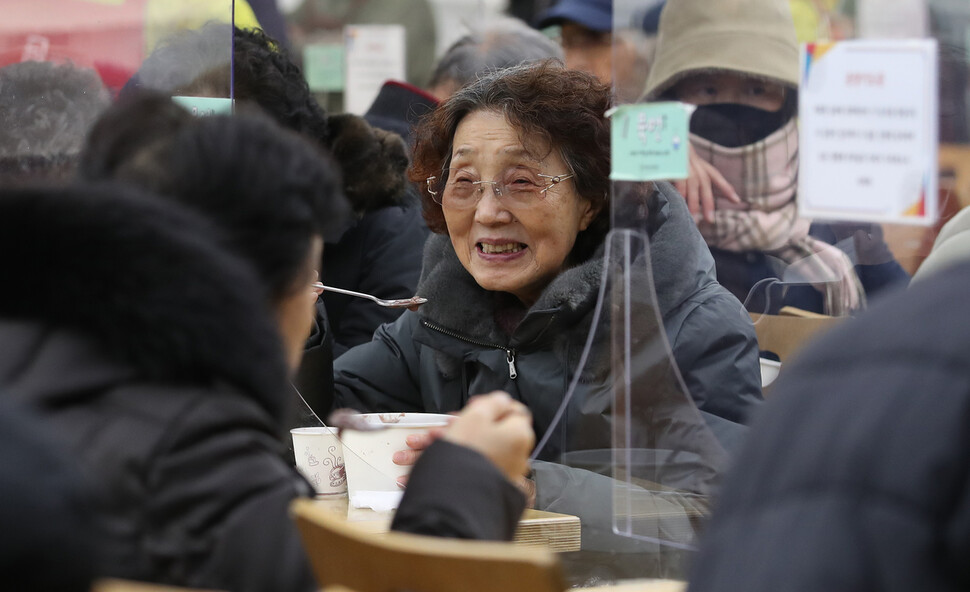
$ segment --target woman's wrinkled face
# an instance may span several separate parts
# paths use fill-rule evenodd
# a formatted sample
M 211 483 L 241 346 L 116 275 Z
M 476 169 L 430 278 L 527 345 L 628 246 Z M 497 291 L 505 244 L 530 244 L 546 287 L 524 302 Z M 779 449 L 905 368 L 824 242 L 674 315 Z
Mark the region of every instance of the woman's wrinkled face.
M 295 372 L 299 367 L 306 341 L 312 331 L 317 295 L 311 287 L 318 277 L 318 271 L 322 255 L 323 242 L 321 237 L 314 236 L 301 273 L 291 292 L 276 303 L 276 315 L 290 371 Z
M 552 186 L 524 208 L 496 195 L 493 184 L 485 183 L 480 200 L 470 209 L 457 209 L 443 206 L 444 217 L 452 244 L 461 263 L 484 289 L 511 293 L 530 307 L 545 288 L 562 270 L 579 232 L 587 228 L 596 213 L 588 200 L 579 196 L 575 189 L 574 179 L 570 178 Z M 466 116 L 459 124 L 454 135 L 450 166 L 452 171 L 460 170 L 470 178 L 489 181 L 501 178 L 512 184 L 520 180 L 515 171 L 523 171 L 521 182 L 538 178 L 537 173 L 552 176 L 571 173 L 559 152 L 546 146 L 523 147 L 517 129 L 509 124 L 503 114 L 493 111 L 476 111 Z
M 672 90 L 673 96 L 680 101 L 700 106 L 714 104 L 736 104 L 759 108 L 765 111 L 777 111 L 783 106 L 785 99 L 785 87 L 779 84 L 730 72 L 717 72 L 691 75 L 675 85 Z

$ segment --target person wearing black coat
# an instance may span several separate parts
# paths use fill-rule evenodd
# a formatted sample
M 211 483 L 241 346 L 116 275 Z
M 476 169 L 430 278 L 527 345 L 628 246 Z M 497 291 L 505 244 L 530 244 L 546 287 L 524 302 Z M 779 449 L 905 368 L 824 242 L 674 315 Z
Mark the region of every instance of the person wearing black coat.
M 210 243 L 215 229 L 171 204 L 121 188 L 98 187 L 53 191 L 25 190 L 0 194 L 0 272 L 5 289 L 0 299 L 0 393 L 34 410 L 56 435 L 96 491 L 100 531 L 106 543 L 99 575 L 226 590 L 312 589 L 313 581 L 295 529 L 285 515 L 289 500 L 310 494 L 309 485 L 282 460 L 281 423 L 290 403 L 284 396 L 287 372 L 279 334 L 263 300 L 265 291 L 249 266 Z
M 970 311 L 965 304 L 970 288 L 970 265 L 964 264 L 913 285 L 908 291 L 890 296 L 813 344 L 782 374 L 726 480 L 694 562 L 689 588 L 690 592 L 850 590 L 854 592 L 901 590 L 966 590 L 969 576 L 967 558 L 970 549 L 970 430 Z
M 414 189 L 403 177 L 408 163 L 407 149 L 402 139 L 395 134 L 373 129 L 362 118 L 330 118 L 330 129 L 337 137 L 332 146 L 336 158 L 344 170 L 369 170 L 367 183 L 359 182 L 356 190 L 346 193 L 354 214 L 352 222 L 343 234 L 328 240 L 324 247 L 322 279 L 323 284 L 374 295 L 385 300 L 414 297 L 421 271 L 423 246 L 430 232 L 422 218 L 420 203 Z M 405 309 L 384 308 L 364 299 L 326 291 L 322 295 L 333 336 L 333 354 L 334 360 L 352 347 L 370 341 L 378 328 L 397 319 Z M 376 167 L 374 163 L 387 163 Z
M 283 458 L 282 432 L 293 400 L 286 380 L 295 362 L 284 355 L 284 343 L 302 345 L 286 333 L 287 310 L 267 308 L 267 287 L 250 263 L 223 250 L 208 237 L 220 236 L 220 229 L 170 203 L 116 186 L 82 186 L 68 190 L 0 190 L 0 282 L 8 288 L 0 292 L 0 393 L 38 414 L 92 487 L 97 500 L 96 532 L 105 540 L 103 558 L 95 574 L 184 586 L 226 590 L 312 590 L 316 588 L 297 532 L 286 512 L 295 497 L 311 495 L 311 487 Z M 460 417 L 418 465 L 435 464 L 415 476 L 398 512 L 396 528 L 415 532 L 474 538 L 510 538 L 526 500 L 506 476 L 525 463 L 531 438 L 512 439 L 523 451 L 493 458 L 483 442 L 454 429 L 459 423 L 511 427 L 515 433 L 530 434 L 529 417 L 492 400 L 491 406 L 516 417 L 488 416 L 488 399 L 474 412 Z M 308 268 L 293 281 L 307 285 L 292 295 L 309 316 L 313 299 Z

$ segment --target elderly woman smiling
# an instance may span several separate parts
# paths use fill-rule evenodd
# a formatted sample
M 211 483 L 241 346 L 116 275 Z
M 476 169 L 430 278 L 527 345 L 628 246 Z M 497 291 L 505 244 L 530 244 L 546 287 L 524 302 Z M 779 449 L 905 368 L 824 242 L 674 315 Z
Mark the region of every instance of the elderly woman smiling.
M 562 270 L 580 232 L 586 230 L 603 204 L 581 197 L 569 181 L 573 177 L 559 152 L 541 145 L 529 149 L 522 145 L 518 130 L 508 123 L 503 112 L 482 110 L 467 114 L 454 132 L 454 147 L 449 167 L 438 176 L 427 177 L 428 191 L 440 206 L 452 245 L 461 263 L 483 289 L 515 295 L 525 307 L 532 306 L 546 287 Z
M 590 329 L 601 277 L 603 244 L 609 228 L 610 127 L 604 115 L 610 105 L 610 91 L 588 74 L 564 70 L 556 61 L 495 72 L 463 88 L 440 106 L 419 125 L 410 177 L 424 188 L 424 215 L 433 233 L 426 246 L 418 293 L 429 298 L 427 305 L 378 330 L 372 342 L 353 348 L 335 363 L 336 404 L 371 411 L 453 411 L 461 408 L 471 395 L 504 389 L 531 409 L 539 437 L 550 427 L 573 375 L 587 373 L 571 405 L 567 423 L 588 433 L 593 446 L 610 448 L 608 366 L 604 372 L 579 367 L 578 361 Z M 715 281 L 712 259 L 681 198 L 668 184 L 657 184 L 638 223 L 651 235 L 651 260 L 659 307 L 676 362 L 697 407 L 717 424 L 743 423 L 750 409 L 761 400 L 757 345 L 752 325 L 740 315 L 740 303 Z

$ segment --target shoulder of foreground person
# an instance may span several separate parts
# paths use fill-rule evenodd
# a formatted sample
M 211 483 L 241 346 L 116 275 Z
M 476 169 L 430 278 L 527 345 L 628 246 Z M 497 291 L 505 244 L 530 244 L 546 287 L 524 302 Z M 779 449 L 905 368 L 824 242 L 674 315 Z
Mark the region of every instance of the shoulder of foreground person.
M 966 426 L 970 416 L 970 314 L 964 299 L 970 288 L 970 265 L 964 265 L 943 276 L 888 297 L 857 318 L 847 321 L 807 348 L 779 378 L 726 481 L 694 564 L 690 590 L 878 590 L 890 582 L 900 589 L 958 589 L 967 579 L 964 558 L 970 549 L 970 480 L 965 469 L 970 460 Z
M 504 476 L 500 470 L 484 456 L 469 448 L 440 439 L 424 452 L 412 472 L 403 499 L 392 524 L 392 529 L 417 534 L 455 538 L 493 540 L 511 540 L 526 504 L 525 495 Z
M 148 499 L 148 523 L 157 525 L 144 538 L 161 580 L 192 587 L 259 592 L 273 590 L 313 590 L 316 586 L 297 530 L 287 511 L 293 499 L 311 494 L 310 486 L 282 457 L 283 447 L 264 411 L 247 401 L 241 401 L 230 392 L 212 391 L 200 397 L 178 417 L 159 444 L 148 475 L 151 493 Z

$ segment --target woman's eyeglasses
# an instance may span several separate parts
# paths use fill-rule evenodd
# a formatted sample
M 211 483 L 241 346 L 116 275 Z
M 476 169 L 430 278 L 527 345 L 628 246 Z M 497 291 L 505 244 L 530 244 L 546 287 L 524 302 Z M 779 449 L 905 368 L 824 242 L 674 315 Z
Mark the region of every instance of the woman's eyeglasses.
M 508 169 L 491 181 L 481 180 L 476 173 L 460 168 L 448 168 L 443 170 L 440 176 L 427 177 L 427 190 L 436 203 L 448 208 L 459 210 L 474 208 L 484 194 L 486 187 L 490 185 L 496 197 L 504 201 L 509 207 L 520 208 L 530 207 L 545 197 L 547 191 L 556 185 L 574 176 L 574 174 L 547 175 L 525 168 L 518 167 Z

